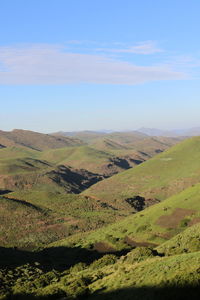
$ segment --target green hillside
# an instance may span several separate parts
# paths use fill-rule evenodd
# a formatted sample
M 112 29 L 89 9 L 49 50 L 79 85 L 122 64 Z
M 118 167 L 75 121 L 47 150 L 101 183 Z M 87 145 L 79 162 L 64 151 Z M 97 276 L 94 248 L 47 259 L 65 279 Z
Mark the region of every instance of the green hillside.
M 7 147 L 2 149 L 1 148 L 0 155 L 0 161 L 4 160 L 5 159 L 19 158 L 28 157 L 37 158 L 39 154 L 37 150 L 35 150 L 25 147 Z
M 59 148 L 67 146 L 75 146 L 83 144 L 84 143 L 79 140 L 71 137 L 63 137 L 59 136 L 59 137 L 47 134 L 44 134 L 36 132 L 25 130 L 16 129 L 10 132 L 6 131 L 0 131 L 0 144 L 6 147 L 13 147 L 11 146 L 20 147 L 28 147 L 28 148 L 40 151 L 50 149 Z
M 62 153 L 66 159 L 66 152 L 70 153 L 79 148 L 67 147 L 50 151 L 53 155 L 48 155 L 49 152 L 42 151 L 38 151 L 25 147 L 8 147 L 0 149 L 0 190 L 7 189 L 13 191 L 21 189 L 28 189 L 52 191 L 79 193 L 98 181 L 103 179 L 103 176 L 84 170 L 77 169 L 67 166 L 60 165 L 59 163 L 62 159 Z M 43 155 L 51 160 L 49 161 L 42 159 Z
M 157 198 L 161 200 L 165 199 L 170 196 L 181 191 L 195 183 L 199 182 L 200 170 L 200 137 L 196 137 L 194 138 L 188 139 L 176 145 L 164 152 L 147 161 L 133 169 L 127 170 L 93 186 L 85 192 L 85 194 L 103 199 L 106 201 L 114 203 L 115 202 L 122 206 L 123 199 L 131 198 L 136 195 L 140 195 L 146 198 Z
M 102 174 L 106 176 L 110 176 L 114 174 L 124 170 L 130 167 L 128 162 L 126 160 L 116 156 L 114 154 L 110 153 L 100 150 L 92 148 L 88 146 L 82 146 L 80 147 L 72 147 L 46 151 L 42 153 L 40 157 L 48 161 L 56 163 L 56 164 L 69 165 L 75 168 L 81 169 L 85 169 L 93 173 Z
M 74 137 L 83 141 L 84 142 L 86 142 L 88 144 L 94 143 L 98 140 L 102 138 L 103 139 L 109 139 L 120 143 L 120 142 L 124 143 L 135 142 L 135 141 L 143 139 L 147 137 L 147 135 L 136 131 L 128 132 L 115 132 L 109 133 L 90 131 L 81 131 L 79 132 L 60 132 L 56 133 L 56 137 L 57 136 Z
M 127 151 L 131 149 L 119 149 L 118 142 L 109 143 L 110 151 L 99 150 L 88 146 L 67 147 L 42 151 L 31 150 L 26 147 L 8 147 L 0 149 L 0 185 L 1 189 L 0 204 L 0 300 L 49 299 L 92 299 L 159 300 L 184 299 L 185 295 L 189 295 L 189 299 L 198 299 L 200 275 L 199 271 L 200 261 L 200 211 L 199 198 L 200 190 L 199 175 L 200 138 L 192 138 L 177 145 L 134 168 L 107 179 L 83 169 L 94 168 L 100 169 L 109 163 L 121 169 L 119 157 L 114 154 L 115 151 Z M 80 193 L 83 189 L 85 192 L 78 195 L 68 193 Z M 103 180 L 99 183 L 94 184 L 97 180 Z
M 101 202 L 97 202 L 93 199 L 78 195 L 50 192 L 39 190 L 40 191 L 35 190 L 17 191 L 19 192 L 10 193 L 3 197 L 0 196 L 0 246 L 13 247 L 15 246 L 24 249 L 34 249 L 67 237 L 75 233 L 84 232 L 96 229 L 104 225 L 115 221 L 121 219 L 121 213 L 117 212 L 111 208 L 107 207 Z
M 130 149 L 127 145 L 117 142 L 107 138 L 99 138 L 101 139 L 97 139 L 94 143 L 89 146 L 92 146 L 94 148 L 104 150 L 104 151 L 106 150 L 110 151 L 108 150 L 126 150 Z
M 199 222 L 198 223 L 184 230 L 184 231 L 172 238 L 168 241 L 162 244 L 158 247 L 157 246 L 157 251 L 166 255 L 172 255 L 184 253 L 188 253 L 193 252 L 200 251 L 200 218 L 195 218 L 194 220 L 193 218 L 193 223 Z M 188 222 L 187 218 L 184 222 Z
M 200 289 L 199 284 L 200 276 L 199 272 L 200 258 L 200 252 L 190 253 L 166 257 L 160 257 L 150 249 L 138 248 L 119 259 L 114 255 L 106 255 L 101 258 L 94 260 L 93 252 L 85 252 L 75 248 L 54 248 L 33 254 L 15 250 L 15 256 L 19 261 L 13 259 L 14 250 L 8 249 L 0 248 L 0 257 L 4 256 L 9 258 L 9 264 L 7 269 L 0 269 L 1 281 L 0 296 L 0 300 L 17 299 L 81 299 L 79 298 L 106 300 L 115 299 L 136 300 L 141 299 L 148 300 L 153 299 L 158 300 L 162 299 L 166 300 L 175 299 L 198 299 Z
M 139 245 L 151 245 L 155 246 L 163 243 L 184 230 L 189 226 L 200 220 L 200 207 L 199 202 L 200 184 L 198 184 L 185 190 L 180 193 L 169 198 L 142 211 L 135 214 L 131 215 L 116 223 L 115 223 L 84 236 L 74 236 L 68 240 L 59 241 L 56 245 L 64 246 L 69 244 L 73 241 L 77 246 L 82 245 L 85 247 L 94 247 L 99 244 L 99 242 L 103 243 L 107 246 L 112 247 L 115 251 Z

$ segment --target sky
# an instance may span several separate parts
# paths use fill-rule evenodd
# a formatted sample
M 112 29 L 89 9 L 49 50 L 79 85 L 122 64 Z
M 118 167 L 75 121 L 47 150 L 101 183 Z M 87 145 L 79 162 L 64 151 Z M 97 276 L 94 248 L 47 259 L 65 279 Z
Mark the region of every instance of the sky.
M 30 0 L 0 0 L 0 130 L 10 130 L 18 128 L 43 132 L 94 130 L 110 129 L 115 130 L 133 130 L 142 127 L 167 129 L 196 127 L 200 125 L 200 39 L 199 35 L 200 21 L 199 15 L 200 7 L 200 0 L 170 0 L 164 1 L 154 0 Z

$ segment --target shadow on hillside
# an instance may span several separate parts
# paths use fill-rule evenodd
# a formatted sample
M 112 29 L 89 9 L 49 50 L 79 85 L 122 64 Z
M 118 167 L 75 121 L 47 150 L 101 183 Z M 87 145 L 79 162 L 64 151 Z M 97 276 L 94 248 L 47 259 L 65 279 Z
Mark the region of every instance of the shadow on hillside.
M 4 190 L 6 189 L 0 189 L 0 196 L 8 194 L 12 192 L 11 190 L 6 190 L 8 189 Z
M 192 300 L 200 299 L 199 298 L 200 287 L 198 286 L 172 287 L 168 287 L 158 288 L 154 287 L 134 288 L 130 288 L 117 290 L 113 292 L 102 294 L 95 294 L 87 298 L 91 300 L 122 300 L 120 299 L 129 300 L 185 300 Z
M 90 295 L 89 292 L 77 298 L 73 297 L 73 299 L 98 300 L 144 300 L 194 300 L 199 299 L 200 286 L 190 286 L 189 285 L 182 287 L 175 287 L 171 286 L 160 288 L 153 287 L 135 288 L 120 289 L 112 292 L 106 293 L 102 293 L 102 292 Z M 23 294 L 13 296 L 8 299 L 17 300 L 37 300 L 58 299 L 56 300 L 72 299 L 61 293 L 62 294 L 53 295 L 50 297 L 39 297 L 31 295 L 25 294 L 27 295 L 21 295 Z
M 83 262 L 89 264 L 105 255 L 107 253 L 100 253 L 95 250 L 89 250 L 79 247 L 69 248 L 71 247 L 55 247 L 47 248 L 43 250 L 36 252 L 32 252 L 16 249 L 18 248 L 8 248 L 0 247 L 0 268 L 15 268 L 23 265 L 28 263 L 33 264 L 38 263 L 38 268 L 39 268 L 46 272 L 50 271 L 54 269 L 55 270 L 62 271 L 67 269 L 78 263 Z M 113 253 L 118 256 L 125 255 L 127 251 L 121 251 Z

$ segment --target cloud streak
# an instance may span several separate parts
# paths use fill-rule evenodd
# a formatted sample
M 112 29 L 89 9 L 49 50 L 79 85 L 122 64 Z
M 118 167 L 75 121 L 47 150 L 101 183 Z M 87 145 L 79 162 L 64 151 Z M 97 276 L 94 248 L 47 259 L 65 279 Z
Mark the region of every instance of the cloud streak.
M 126 48 L 115 48 L 117 49 L 109 48 L 100 48 L 96 50 L 101 51 L 115 53 L 126 53 L 139 54 L 146 55 L 153 54 L 161 52 L 163 52 L 163 50 L 157 47 L 155 43 L 156 42 L 150 41 L 145 41 L 147 42 L 142 42 L 137 44 L 134 46 L 130 46 Z
M 102 55 L 83 54 L 66 52 L 63 46 L 45 45 L 28 45 L 30 46 L 12 47 L 0 47 L 0 85 L 59 85 L 85 83 L 106 84 L 118 84 L 135 85 L 151 81 L 166 80 L 179 80 L 184 79 L 188 76 L 182 72 L 174 70 L 172 66 L 167 65 L 141 66 L 128 62 L 122 60 L 109 58 L 108 56 Z

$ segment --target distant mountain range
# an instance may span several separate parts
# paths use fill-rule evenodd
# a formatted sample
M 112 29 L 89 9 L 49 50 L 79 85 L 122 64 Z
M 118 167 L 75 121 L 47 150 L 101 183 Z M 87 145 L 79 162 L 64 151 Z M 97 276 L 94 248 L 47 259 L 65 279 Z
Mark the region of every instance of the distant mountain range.
M 168 130 L 164 130 L 153 128 L 141 128 L 136 131 L 138 131 L 144 134 L 146 134 L 150 136 L 161 136 L 170 137 L 187 136 L 199 136 L 200 134 L 200 127 L 194 127 L 196 128 L 184 129 L 178 129 Z
M 143 136 L 150 136 L 177 137 L 185 137 L 196 136 L 200 136 L 200 127 L 196 127 L 187 129 L 180 129 L 164 130 L 156 128 L 149 128 L 143 127 L 136 130 L 117 131 L 104 129 L 95 131 L 89 130 L 79 131 L 75 131 L 69 132 L 61 131 L 54 133 L 54 135 L 58 135 L 70 137 L 83 137 L 85 138 L 86 136 L 91 137 L 101 137 L 107 135 L 109 135 L 115 133 L 126 133 L 138 135 Z

